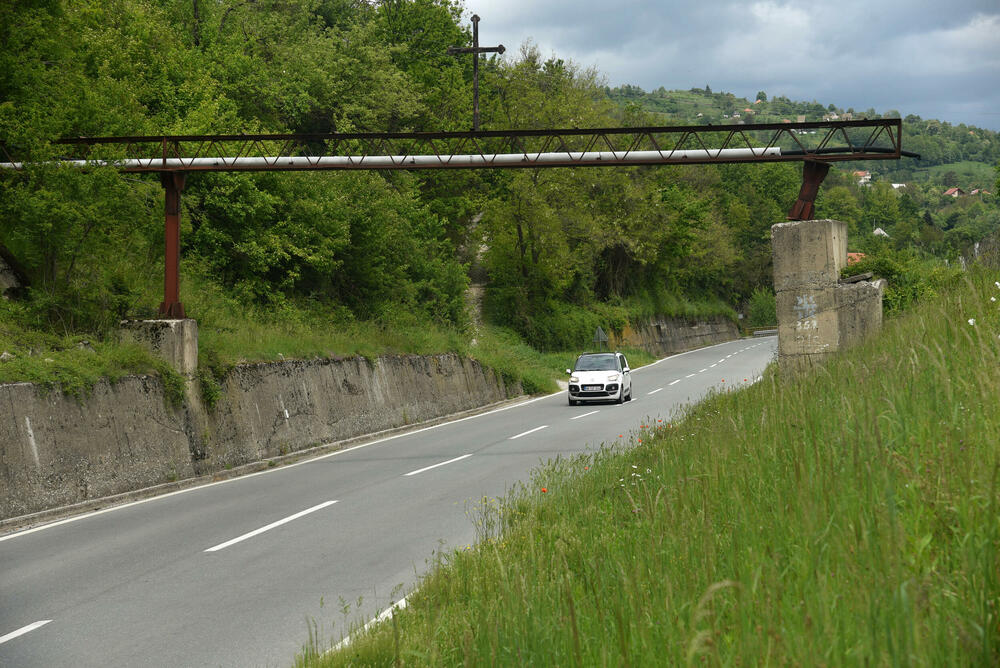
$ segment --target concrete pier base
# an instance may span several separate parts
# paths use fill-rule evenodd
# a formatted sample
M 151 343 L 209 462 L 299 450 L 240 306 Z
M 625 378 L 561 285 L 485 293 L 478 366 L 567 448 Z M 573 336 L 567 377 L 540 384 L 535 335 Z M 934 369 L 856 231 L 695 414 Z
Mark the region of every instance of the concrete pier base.
M 808 368 L 833 353 L 856 344 L 881 327 L 884 281 L 841 283 L 839 277 L 847 258 L 847 225 L 837 220 L 809 220 L 783 223 L 772 226 L 772 244 L 775 288 L 778 315 L 779 365 L 782 371 Z
M 147 347 L 155 354 L 166 360 L 180 373 L 186 376 L 192 376 L 197 372 L 198 354 L 198 332 L 197 321 L 193 319 L 172 319 L 170 320 L 128 320 L 120 322 L 120 335 L 122 340 L 135 342 Z

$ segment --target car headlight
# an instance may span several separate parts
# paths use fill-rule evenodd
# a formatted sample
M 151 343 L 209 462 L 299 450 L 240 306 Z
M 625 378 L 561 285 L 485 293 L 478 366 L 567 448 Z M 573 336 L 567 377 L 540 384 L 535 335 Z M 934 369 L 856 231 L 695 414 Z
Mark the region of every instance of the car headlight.
M 617 381 L 621 378 L 620 377 L 618 373 L 615 373 L 608 376 L 608 381 Z
M 574 375 L 569 378 L 569 382 L 572 383 L 579 383 L 579 379 L 578 377 Z

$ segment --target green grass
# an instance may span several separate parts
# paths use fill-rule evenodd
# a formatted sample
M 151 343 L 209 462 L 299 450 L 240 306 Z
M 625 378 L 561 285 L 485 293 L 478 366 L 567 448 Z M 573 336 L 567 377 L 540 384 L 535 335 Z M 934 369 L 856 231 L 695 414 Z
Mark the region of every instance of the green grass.
M 637 432 L 632 447 L 616 446 L 589 456 L 553 461 L 503 500 L 484 500 L 478 519 L 481 538 L 474 548 L 445 555 L 392 621 L 355 635 L 348 649 L 321 657 L 314 645 L 298 658 L 297 665 L 817 665 L 997 665 L 1000 661 L 1000 514 L 997 506 L 1000 463 L 1000 300 L 995 276 L 979 272 L 955 288 L 887 323 L 878 338 L 834 359 L 808 376 L 782 377 L 772 371 L 751 389 L 714 396 L 674 423 L 652 422 Z
M 88 396 L 97 382 L 107 380 L 113 383 L 128 375 L 158 375 L 164 380 L 166 401 L 179 406 L 183 401 L 183 379 L 163 360 L 134 344 L 121 344 L 114 341 L 89 340 L 82 336 L 62 336 L 42 332 L 20 325 L 10 312 L 17 306 L 3 301 L 0 305 L 0 354 L 6 352 L 11 356 L 0 362 L 0 384 L 23 382 L 35 383 L 46 390 L 57 390 L 81 400 Z
M 476 359 L 501 374 L 508 383 L 520 383 L 526 393 L 552 392 L 579 352 L 541 353 L 527 345 L 518 335 L 504 328 L 486 326 L 476 333 L 427 320 L 403 311 L 390 320 L 358 321 L 344 310 L 332 310 L 312 302 L 290 302 L 278 307 L 248 307 L 189 265 L 184 270 L 181 295 L 188 315 L 199 322 L 199 376 L 202 396 L 210 408 L 221 397 L 221 380 L 236 364 L 294 359 L 338 358 L 360 356 L 370 360 L 382 355 L 455 353 Z M 15 357 L 0 362 L 0 382 L 33 382 L 82 398 L 102 379 L 113 381 L 131 374 L 155 374 L 165 378 L 169 401 L 177 405 L 183 401 L 183 379 L 159 359 L 135 345 L 118 343 L 114 332 L 89 335 L 58 335 L 38 329 L 37 308 L 16 302 L 0 301 L 0 353 L 7 351 Z M 159 297 L 160 283 L 148 282 L 137 301 L 152 305 Z M 627 351 L 636 367 L 654 358 L 641 351 Z M 155 317 L 148 307 L 139 317 Z

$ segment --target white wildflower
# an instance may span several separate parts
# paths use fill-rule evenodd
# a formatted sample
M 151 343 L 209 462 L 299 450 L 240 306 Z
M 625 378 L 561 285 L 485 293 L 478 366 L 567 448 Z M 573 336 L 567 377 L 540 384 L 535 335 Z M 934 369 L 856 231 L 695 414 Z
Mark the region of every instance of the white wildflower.
M 975 324 L 975 320 L 974 318 L 970 318 L 968 321 L 968 324 L 972 326 L 976 325 Z
M 991 302 L 997 302 L 996 297 L 991 297 Z

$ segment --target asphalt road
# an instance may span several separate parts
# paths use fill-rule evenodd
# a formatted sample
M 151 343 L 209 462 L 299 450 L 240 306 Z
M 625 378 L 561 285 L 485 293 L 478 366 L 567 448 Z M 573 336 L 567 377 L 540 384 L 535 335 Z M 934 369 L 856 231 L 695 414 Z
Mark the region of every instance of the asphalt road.
M 455 421 L 360 445 L 281 468 L 116 507 L 0 537 L 0 666 L 288 666 L 308 638 L 308 624 L 315 623 L 325 644 L 340 639 L 348 620 L 367 620 L 403 596 L 438 552 L 473 543 L 476 506 L 485 497 L 497 497 L 542 461 L 600 447 L 636 429 L 644 420 L 669 417 L 682 405 L 699 399 L 712 387 L 732 388 L 754 382 L 774 355 L 778 340 L 769 337 L 740 340 L 674 356 L 632 372 L 634 401 L 620 406 L 611 404 L 568 406 L 565 392 Z

